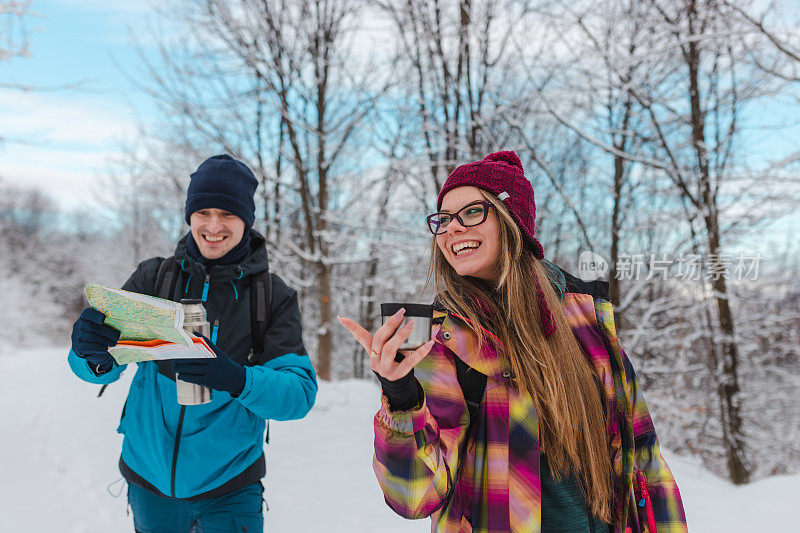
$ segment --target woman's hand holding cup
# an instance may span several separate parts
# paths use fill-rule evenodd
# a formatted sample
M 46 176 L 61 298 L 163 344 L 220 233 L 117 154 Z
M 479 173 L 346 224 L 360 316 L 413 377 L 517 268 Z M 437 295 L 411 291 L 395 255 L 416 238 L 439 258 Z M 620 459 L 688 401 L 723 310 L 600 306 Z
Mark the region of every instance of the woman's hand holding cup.
M 385 379 L 391 381 L 396 381 L 407 375 L 430 351 L 435 341 L 430 340 L 418 348 L 412 351 L 400 351 L 401 357 L 398 357 L 398 350 L 409 337 L 413 331 L 415 322 L 413 319 L 401 328 L 406 309 L 402 308 L 394 314 L 372 335 L 364 328 L 349 318 L 337 317 L 339 321 L 353 336 L 369 354 L 369 365 L 372 370 Z

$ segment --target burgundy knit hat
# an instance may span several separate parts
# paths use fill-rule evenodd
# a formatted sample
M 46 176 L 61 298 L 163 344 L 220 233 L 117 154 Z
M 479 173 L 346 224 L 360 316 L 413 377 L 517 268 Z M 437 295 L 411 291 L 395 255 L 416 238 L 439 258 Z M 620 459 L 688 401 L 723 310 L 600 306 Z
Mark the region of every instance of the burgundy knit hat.
M 514 151 L 502 151 L 487 155 L 484 159 L 457 167 L 448 177 L 439 193 L 437 201 L 437 211 L 441 208 L 442 200 L 447 192 L 460 186 L 474 186 L 492 193 L 504 202 L 521 231 L 526 245 L 537 259 L 544 259 L 543 247 L 535 237 L 535 209 L 534 192 L 531 184 L 525 176 L 521 161 Z M 544 299 L 544 294 L 537 281 L 537 296 L 544 332 L 547 337 L 555 331 L 555 324 Z

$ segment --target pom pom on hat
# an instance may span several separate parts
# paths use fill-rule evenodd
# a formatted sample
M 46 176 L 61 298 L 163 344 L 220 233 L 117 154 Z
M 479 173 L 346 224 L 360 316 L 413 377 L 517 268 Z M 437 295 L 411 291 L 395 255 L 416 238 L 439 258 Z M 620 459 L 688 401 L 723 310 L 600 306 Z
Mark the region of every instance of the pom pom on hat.
M 499 152 L 493 153 L 486 156 L 483 161 L 504 162 L 523 170 L 522 163 L 520 159 L 514 151 L 501 151 Z

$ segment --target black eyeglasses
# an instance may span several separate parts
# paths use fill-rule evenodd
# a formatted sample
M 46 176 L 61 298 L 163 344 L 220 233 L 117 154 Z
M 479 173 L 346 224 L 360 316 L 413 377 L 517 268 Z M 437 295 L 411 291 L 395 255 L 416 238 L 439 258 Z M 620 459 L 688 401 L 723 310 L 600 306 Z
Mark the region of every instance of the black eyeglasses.
M 447 227 L 454 218 L 457 219 L 462 226 L 467 227 L 477 226 L 485 221 L 487 217 L 489 209 L 494 206 L 488 201 L 475 201 L 463 207 L 454 213 L 439 212 L 431 214 L 427 218 L 429 229 L 434 235 L 445 233 Z

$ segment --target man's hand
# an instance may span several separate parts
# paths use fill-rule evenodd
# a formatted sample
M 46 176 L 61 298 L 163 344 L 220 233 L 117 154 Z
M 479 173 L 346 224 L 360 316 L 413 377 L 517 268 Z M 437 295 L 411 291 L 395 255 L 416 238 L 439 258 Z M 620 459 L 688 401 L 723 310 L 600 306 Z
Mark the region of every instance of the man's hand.
M 83 310 L 79 318 L 74 324 L 71 338 L 72 342 L 71 348 L 74 353 L 88 362 L 95 374 L 99 375 L 110 371 L 114 365 L 114 360 L 108 351 L 108 348 L 115 345 L 121 336 L 119 331 L 109 326 L 104 324 L 105 315 L 93 308 L 89 307 Z
M 216 358 L 205 358 L 177 359 L 173 360 L 173 369 L 181 381 L 203 385 L 216 390 L 228 392 L 235 397 L 241 393 L 245 385 L 246 375 L 244 366 L 232 360 L 208 339 L 203 337 L 215 353 Z

